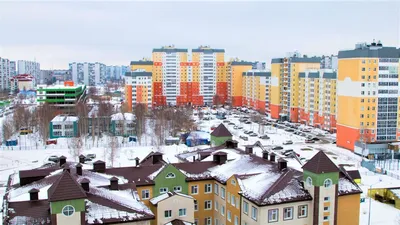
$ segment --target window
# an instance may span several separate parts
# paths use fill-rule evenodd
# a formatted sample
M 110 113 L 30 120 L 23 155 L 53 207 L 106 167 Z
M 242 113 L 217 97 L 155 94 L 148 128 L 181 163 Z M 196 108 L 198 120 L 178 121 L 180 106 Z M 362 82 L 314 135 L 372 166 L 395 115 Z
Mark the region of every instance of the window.
M 248 202 L 244 201 L 243 202 L 243 212 L 246 214 L 248 214 L 248 206 L 249 208 Z
M 327 188 L 331 187 L 332 183 L 332 180 L 330 179 L 326 179 L 324 182 L 324 187 Z
M 278 214 L 279 210 L 277 209 L 270 209 L 272 210 L 268 210 L 268 222 L 277 222 L 278 220 Z
M 331 199 L 329 197 L 324 197 L 324 202 L 327 202 Z
M 236 197 L 236 208 L 239 209 L 239 203 L 240 205 L 239 199 L 240 198 Z
M 227 202 L 230 203 L 230 197 L 231 199 L 230 194 L 228 191 L 227 196 Z
M 312 178 L 311 177 L 307 177 L 306 182 L 307 186 L 312 186 L 313 185 L 312 180 Z
M 181 192 L 182 191 L 182 187 L 180 186 L 176 186 L 173 188 L 175 192 Z
M 284 213 L 283 218 L 285 220 L 289 220 L 293 219 L 293 207 L 288 207 L 283 209 L 283 215 Z
M 160 194 L 163 194 L 168 192 L 168 188 L 166 187 L 161 187 L 160 190 Z
M 183 209 L 179 209 L 179 216 L 181 217 L 186 216 L 186 208 L 181 208 Z
M 308 206 L 306 205 L 302 205 L 298 207 L 298 218 L 303 218 L 307 217 L 308 211 Z
M 65 216 L 71 216 L 73 215 L 75 211 L 74 207 L 70 205 L 65 205 L 67 206 L 64 206 L 62 210 L 62 214 Z
M 323 221 L 329 221 L 329 216 L 324 216 L 323 219 Z
M 172 211 L 170 210 L 165 210 L 164 213 L 164 217 L 167 218 L 171 218 L 172 216 Z
M 231 221 L 231 211 L 229 210 L 227 210 L 227 220 L 230 221 Z
M 191 187 L 191 194 L 198 194 L 198 186 L 196 185 L 192 186 Z
M 212 218 L 211 217 L 207 217 L 206 219 L 205 217 L 205 224 L 208 225 L 212 225 Z
M 224 199 L 225 199 L 225 188 L 221 187 L 221 198 Z
M 212 193 L 212 184 L 205 184 L 205 193 Z
M 219 209 L 219 205 L 218 201 L 215 201 L 215 206 L 214 207 L 215 211 L 218 211 Z
M 214 191 L 216 195 L 219 195 L 219 185 L 218 184 L 214 184 Z
M 212 208 L 212 201 L 211 200 L 207 200 L 206 202 L 205 200 L 205 210 L 211 210 Z
M 149 199 L 150 197 L 150 195 L 149 190 L 142 190 L 142 194 L 141 198 L 144 199 Z
M 231 205 L 234 206 L 235 206 L 235 197 L 232 193 L 231 198 Z
M 197 217 L 194 221 L 194 224 L 197 225 L 198 225 L 198 221 Z
M 233 178 L 231 181 L 232 186 L 233 185 L 236 186 L 236 182 Z
M 215 225 L 219 225 L 219 221 L 216 217 L 215 221 Z
M 225 206 L 221 205 L 221 215 L 224 216 L 225 214 Z
M 256 221 L 257 221 L 258 211 L 258 209 L 253 206 L 252 207 L 251 218 Z
M 173 173 L 168 173 L 166 176 L 166 178 L 175 178 L 175 174 Z
M 234 218 L 234 225 L 239 225 L 239 221 L 238 216 L 235 215 Z

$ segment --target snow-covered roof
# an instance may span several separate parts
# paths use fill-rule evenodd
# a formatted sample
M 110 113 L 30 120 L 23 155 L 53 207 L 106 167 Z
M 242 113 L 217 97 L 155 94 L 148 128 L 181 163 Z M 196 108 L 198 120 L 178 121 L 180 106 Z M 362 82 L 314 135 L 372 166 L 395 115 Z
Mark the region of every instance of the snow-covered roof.
M 339 190 L 338 188 L 339 195 L 343 195 L 352 193 L 356 192 L 360 192 L 361 193 L 362 191 L 355 183 L 349 180 L 349 178 L 345 177 L 341 177 L 343 178 L 339 178 Z
M 127 120 L 131 121 L 135 120 L 135 115 L 131 113 L 115 113 L 117 114 L 113 114 L 111 117 L 111 120 Z
M 187 138 L 187 140 L 198 139 L 206 140 L 210 140 L 210 133 L 205 132 L 201 131 L 192 131 Z
M 165 193 L 151 199 L 150 198 L 150 202 L 154 205 L 158 204 L 159 202 L 164 200 L 168 198 L 176 195 L 188 198 L 195 199 L 191 196 L 176 192 L 168 192 L 166 193 Z
M 75 116 L 62 115 L 58 115 L 52 119 L 51 122 L 71 122 L 78 121 L 79 119 L 79 118 Z

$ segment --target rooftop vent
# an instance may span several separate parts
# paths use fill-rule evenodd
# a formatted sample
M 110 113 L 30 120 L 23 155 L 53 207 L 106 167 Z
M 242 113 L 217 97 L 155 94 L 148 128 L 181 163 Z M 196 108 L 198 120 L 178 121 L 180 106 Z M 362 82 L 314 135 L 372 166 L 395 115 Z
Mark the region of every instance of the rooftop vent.
M 85 179 L 82 179 L 80 183 L 81 183 L 81 186 L 84 191 L 89 192 L 89 185 L 90 181 L 88 179 L 84 178 Z
M 39 198 L 38 193 L 39 195 L 39 190 L 34 188 L 30 190 L 29 193 L 30 197 L 30 201 L 37 201 Z

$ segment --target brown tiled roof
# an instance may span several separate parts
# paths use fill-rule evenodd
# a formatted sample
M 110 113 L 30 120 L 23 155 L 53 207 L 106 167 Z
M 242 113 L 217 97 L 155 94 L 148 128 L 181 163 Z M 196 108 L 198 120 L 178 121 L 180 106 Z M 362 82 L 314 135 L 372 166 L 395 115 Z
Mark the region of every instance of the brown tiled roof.
M 218 165 L 218 163 L 211 161 L 206 161 L 202 162 L 200 161 L 197 161 L 193 162 L 177 163 L 173 164 L 176 168 L 184 172 L 187 176 L 186 180 L 199 180 L 212 179 L 212 176 L 208 173 L 208 169 L 210 168 Z
M 347 172 L 349 175 L 353 180 L 356 179 L 361 179 L 361 176 L 358 170 L 349 170 L 351 171 L 347 171 Z
M 140 165 L 139 167 L 127 167 L 111 168 L 107 168 L 105 172 L 107 174 L 118 176 L 122 176 L 130 182 L 135 182 L 136 186 L 140 186 L 153 185 L 154 183 L 148 176 L 160 169 L 163 165 L 161 164 L 157 164 L 153 165 L 148 165 L 144 166 Z
M 210 135 L 216 137 L 231 137 L 232 135 L 226 127 L 221 123 Z
M 311 172 L 317 174 L 335 172 L 340 172 L 339 168 L 333 163 L 323 151 L 320 151 L 312 158 L 302 167 L 303 169 Z
M 45 222 L 44 224 L 51 224 L 50 217 L 50 205 L 48 201 L 46 200 L 40 200 L 38 201 L 33 201 L 13 202 L 9 202 L 8 204 L 8 208 L 14 210 L 9 210 L 9 220 L 11 220 L 15 217 L 18 216 L 23 217 L 27 217 L 28 221 L 23 222 L 22 220 L 20 224 L 30 224 L 29 222 L 29 218 L 30 218 Z
M 192 224 L 192 223 L 186 221 L 178 220 L 180 219 L 176 219 L 172 220 L 172 221 L 165 224 L 165 225 L 171 223 L 173 225 L 185 225 L 189 223 Z
M 161 157 L 163 154 L 159 152 L 152 152 L 154 151 L 151 152 L 145 157 L 141 160 L 140 165 L 151 165 L 155 164 L 153 162 L 153 156 L 157 156 Z M 157 164 L 167 164 L 167 162 L 165 162 L 162 158 L 162 160 L 156 163 Z
M 64 171 L 60 177 L 48 190 L 48 198 L 50 202 L 55 201 L 59 201 L 77 199 L 81 199 L 86 198 L 86 194 L 79 184 L 77 182 L 68 171 Z

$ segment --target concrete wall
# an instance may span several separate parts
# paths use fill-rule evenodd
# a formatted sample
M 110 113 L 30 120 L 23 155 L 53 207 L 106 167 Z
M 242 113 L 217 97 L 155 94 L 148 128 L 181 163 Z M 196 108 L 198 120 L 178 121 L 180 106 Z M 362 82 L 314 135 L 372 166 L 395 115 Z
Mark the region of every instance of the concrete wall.
M 157 206 L 157 215 L 156 213 L 157 221 L 157 225 L 163 225 L 175 219 L 178 219 L 189 222 L 194 223 L 194 199 L 178 195 L 174 195 L 164 200 L 159 202 Z M 179 217 L 179 209 L 183 209 L 181 208 L 186 208 L 186 216 Z M 169 218 L 165 218 L 164 213 L 167 209 L 172 211 L 171 217 Z

